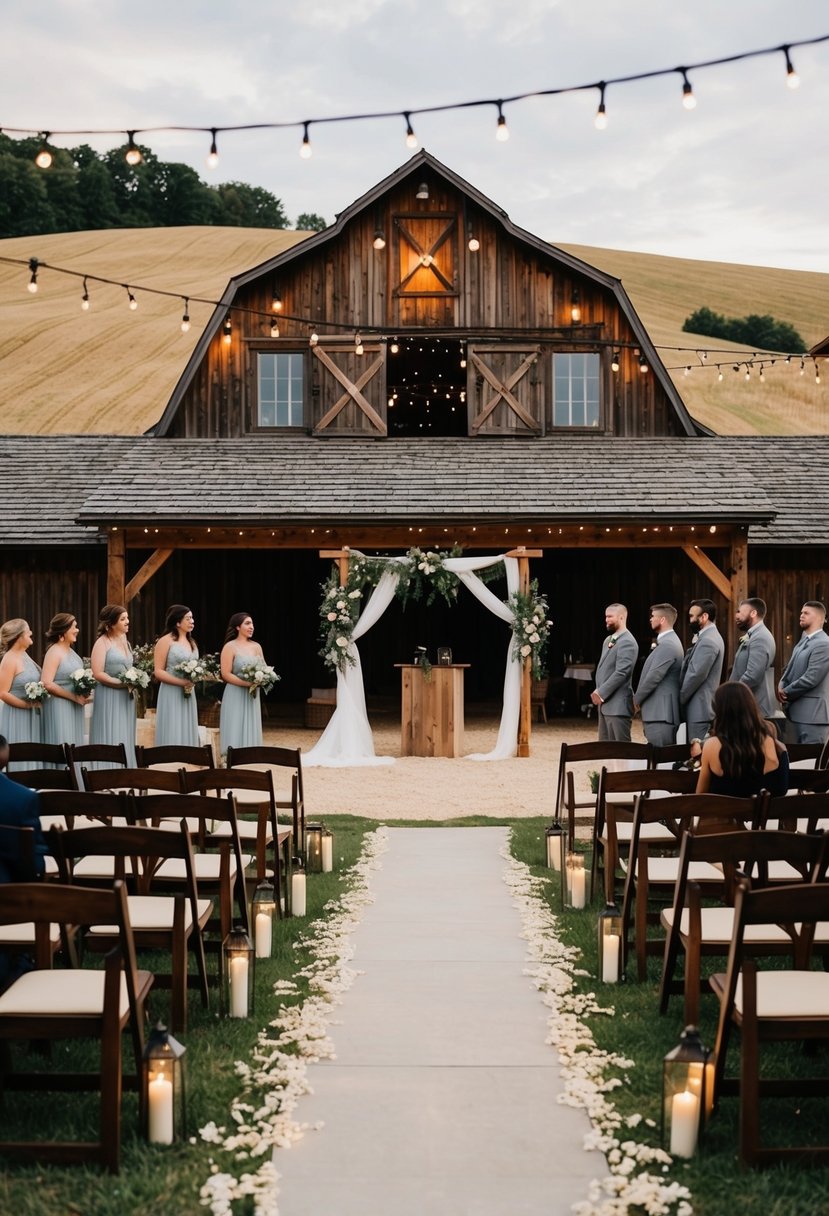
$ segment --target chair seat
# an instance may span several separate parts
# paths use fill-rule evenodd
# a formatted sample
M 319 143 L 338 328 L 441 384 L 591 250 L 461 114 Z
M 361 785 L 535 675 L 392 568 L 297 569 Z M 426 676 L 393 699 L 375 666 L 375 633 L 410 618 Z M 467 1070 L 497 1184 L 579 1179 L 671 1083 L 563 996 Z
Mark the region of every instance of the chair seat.
M 768 863 L 768 878 L 770 882 L 789 883 L 794 883 L 802 881 L 803 877 L 802 873 L 789 863 L 785 861 L 780 860 L 776 861 L 772 861 Z
M 237 821 L 240 840 L 249 841 L 258 841 L 259 824 L 255 821 L 238 818 Z M 213 839 L 232 838 L 231 824 L 224 822 L 217 825 L 211 835 Z M 265 840 L 269 843 L 274 839 L 269 820 L 265 826 Z
M 675 884 L 679 871 L 679 859 L 675 857 L 657 857 L 648 859 L 647 873 L 649 882 L 659 884 Z M 713 882 L 722 883 L 723 875 L 721 870 L 707 862 L 692 862 L 688 867 L 688 878 L 692 881 L 708 883 Z M 622 861 L 622 868 L 627 869 L 626 861 Z
M 811 1018 L 825 1020 L 829 1009 L 829 973 L 822 971 L 787 970 L 783 971 L 762 971 L 757 973 L 757 1008 L 758 1018 L 790 1018 L 794 1019 Z M 736 983 L 735 1008 L 742 1014 L 742 975 Z
M 116 862 L 113 856 L 93 856 L 81 858 L 76 862 L 73 873 L 76 880 L 84 878 L 114 878 Z
M 178 832 L 180 829 L 181 819 L 162 818 L 158 825 L 161 830 Z M 201 828 L 203 820 L 193 817 L 185 817 L 188 833 L 192 836 L 197 835 Z M 208 832 L 212 827 L 212 822 L 208 821 L 206 825 Z
M 646 841 L 663 841 L 667 842 L 675 841 L 676 837 L 663 823 L 646 823 L 641 826 L 640 833 L 640 839 Z M 629 844 L 632 838 L 633 822 L 628 822 L 616 823 L 616 833 L 617 841 L 621 844 Z M 606 832 L 600 839 L 606 844 L 607 840 Z
M 39 816 L 41 828 L 44 834 L 50 830 L 53 826 L 65 831 L 68 827 L 65 816 L 61 814 L 45 814 Z
M 703 943 L 726 946 L 730 943 L 733 931 L 734 911 L 731 907 L 701 908 L 701 939 Z M 785 944 L 792 940 L 779 925 L 751 925 L 746 927 L 744 936 L 745 942 L 763 944 Z M 680 934 L 686 940 L 690 930 L 690 909 L 684 908 L 680 920 Z M 671 908 L 662 910 L 661 919 L 664 928 L 669 929 L 674 925 L 674 910 Z
M 0 998 L 0 1017 L 38 1016 L 61 1017 L 100 1017 L 103 1011 L 105 971 L 71 969 L 67 970 L 39 970 L 22 975 Z M 120 985 L 119 1017 L 124 1019 L 130 1010 L 125 977 L 122 973 Z
M 134 933 L 154 931 L 169 931 L 173 927 L 175 904 L 174 898 L 167 896 L 135 896 L 130 895 L 127 900 L 131 925 Z M 102 936 L 109 937 L 117 935 L 118 930 L 116 925 L 99 925 L 90 927 L 89 934 L 93 936 Z M 198 899 L 197 909 L 200 921 L 211 910 L 213 901 L 209 899 Z M 192 927 L 192 917 L 189 901 L 184 905 L 184 932 L 189 932 Z
M 194 860 L 197 883 L 204 881 L 218 881 L 220 874 L 221 857 L 217 854 L 196 854 Z M 154 876 L 162 880 L 181 881 L 186 880 L 186 867 L 183 859 L 171 858 L 164 861 L 156 872 Z M 229 860 L 229 875 L 232 882 L 236 875 L 236 859 L 232 853 Z M 243 853 L 241 859 L 243 868 L 247 868 L 252 862 L 252 857 Z
M 33 921 L 28 923 L 12 924 L 0 926 L 0 945 L 35 945 L 35 927 Z M 49 924 L 49 940 L 51 945 L 57 945 L 60 941 L 60 928 L 58 924 Z

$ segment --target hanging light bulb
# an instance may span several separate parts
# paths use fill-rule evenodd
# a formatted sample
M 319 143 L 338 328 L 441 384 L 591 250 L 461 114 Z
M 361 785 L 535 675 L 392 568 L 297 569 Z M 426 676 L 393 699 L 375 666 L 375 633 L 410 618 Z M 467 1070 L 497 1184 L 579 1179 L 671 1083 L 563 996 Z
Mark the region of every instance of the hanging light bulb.
M 312 149 L 309 134 L 309 122 L 304 122 L 303 125 L 304 131 L 300 151 L 300 157 L 304 159 L 309 159 L 312 155 Z
M 617 374 L 620 369 L 621 355 L 621 351 L 617 351 L 612 355 L 611 366 L 611 370 Z
M 125 156 L 126 163 L 133 167 L 140 165 L 143 160 L 143 156 L 134 139 L 135 131 L 127 132 L 128 140 L 128 144 Z
M 685 69 L 680 69 L 683 78 L 682 103 L 685 109 L 690 111 L 696 108 L 697 102 L 692 87 Z
M 498 116 L 496 130 L 496 140 L 500 142 L 506 142 L 509 138 L 510 133 L 506 123 L 506 119 L 503 113 L 502 107 L 502 103 L 498 101 Z
M 277 313 L 281 312 L 283 307 L 281 296 L 274 285 L 272 292 L 272 297 L 271 308 L 272 312 Z
M 212 170 L 216 168 L 219 160 L 216 140 L 217 132 L 217 128 L 211 128 L 211 143 L 209 153 L 206 159 L 206 164 L 207 168 Z
M 380 227 L 375 229 L 373 244 L 375 250 L 380 251 L 384 249 L 386 245 L 385 235 L 382 228 Z
M 821 381 L 820 372 L 819 366 L 816 359 L 814 362 L 815 368 L 815 383 L 820 385 Z
M 28 285 L 28 292 L 35 295 L 38 291 L 37 277 L 39 264 L 38 258 L 32 257 L 29 259 L 30 279 Z
M 50 168 L 53 162 L 53 154 L 48 145 L 48 141 L 50 137 L 50 132 L 43 132 L 40 146 L 35 158 L 35 163 L 39 168 L 44 169 Z
M 765 383 L 764 366 L 761 362 L 759 372 L 759 379 L 761 383 Z
M 429 188 L 428 183 L 422 181 L 419 185 L 415 196 L 417 200 L 425 201 L 429 199 Z
M 136 311 L 138 307 L 138 303 L 136 298 L 128 285 L 123 285 L 128 296 L 128 306 L 131 311 Z
M 81 304 L 81 309 L 84 311 L 88 311 L 90 307 L 90 299 L 88 291 L 87 280 L 86 276 L 84 276 L 83 283 L 83 290 Z
M 467 244 L 470 252 L 477 252 L 480 248 L 480 242 L 474 234 L 471 222 L 467 226 Z
M 692 370 L 690 365 L 686 365 L 684 372 L 685 377 L 690 376 Z
M 786 82 L 788 89 L 795 90 L 800 86 L 800 79 L 794 68 L 790 55 L 790 46 L 783 46 L 781 49 L 785 55 L 786 77 Z
M 396 336 L 392 341 L 390 345 L 390 353 L 396 355 L 399 351 L 399 344 Z
M 189 298 L 184 298 L 184 309 L 180 327 L 182 333 L 187 333 L 190 329 L 191 326 L 189 314 Z
M 415 149 L 420 145 L 411 123 L 409 112 L 404 112 L 403 116 L 406 122 L 406 131 L 405 142 L 407 147 L 411 149 Z
M 312 347 L 316 347 L 319 341 L 319 336 L 316 331 L 312 331 L 309 340 L 309 345 Z
M 718 369 L 718 381 L 721 382 L 723 381 L 723 374 L 722 369 L 720 366 Z
M 605 91 L 606 87 L 605 82 L 600 82 L 599 86 L 600 94 L 600 100 L 594 120 L 594 125 L 597 130 L 605 130 L 607 126 L 607 118 L 605 100 Z
M 574 287 L 572 292 L 570 312 L 571 322 L 577 325 L 581 320 L 582 314 L 580 302 L 580 295 L 578 287 Z
M 640 374 L 644 375 L 648 373 L 649 367 L 644 355 L 640 353 L 639 358 L 639 370 Z
M 359 356 L 364 355 L 364 349 L 361 337 L 358 331 L 355 335 L 355 354 Z
M 225 345 L 230 345 L 232 338 L 232 325 L 230 315 L 228 315 L 223 327 L 223 340 Z
M 696 351 L 697 355 L 703 363 L 707 361 L 708 353 L 705 349 L 702 351 Z
M 460 368 L 466 368 L 467 364 L 465 343 L 461 342 L 460 347 Z
M 800 369 L 799 373 L 802 377 L 803 376 L 805 371 L 805 364 L 803 360 L 801 359 L 800 365 Z
M 276 319 L 274 318 L 270 326 L 270 334 L 271 338 L 278 338 L 280 334 L 278 323 Z
M 749 381 L 751 376 L 750 365 L 746 362 L 745 369 L 745 381 Z

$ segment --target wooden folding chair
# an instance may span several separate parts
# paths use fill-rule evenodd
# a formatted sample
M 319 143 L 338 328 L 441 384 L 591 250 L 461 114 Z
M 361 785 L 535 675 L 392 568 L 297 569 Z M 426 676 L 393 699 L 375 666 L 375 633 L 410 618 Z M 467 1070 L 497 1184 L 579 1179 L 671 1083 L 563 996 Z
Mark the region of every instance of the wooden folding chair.
M 66 884 L 74 882 L 76 865 L 93 857 L 116 858 L 116 877 L 125 882 L 129 876 L 135 886 L 135 893 L 127 896 L 128 910 L 136 948 L 168 952 L 171 956 L 171 971 L 166 974 L 155 971 L 155 984 L 171 990 L 171 1026 L 173 1030 L 187 1030 L 188 948 L 195 956 L 198 974 L 191 981 L 199 986 L 203 1007 L 208 1007 L 208 988 L 203 933 L 213 911 L 213 900 L 199 898 L 192 846 L 186 824 L 182 822 L 177 833 L 144 827 L 91 827 L 65 831 L 54 828 L 50 830 L 50 845 L 58 863 L 61 881 Z M 183 862 L 185 879 L 183 892 L 173 895 L 160 895 L 155 888 L 154 879 L 161 865 L 170 858 Z M 87 928 L 83 941 L 86 948 L 105 953 L 116 943 L 116 926 L 95 924 Z
M 243 748 L 229 747 L 227 753 L 227 768 L 248 767 L 252 769 L 260 768 L 272 772 L 275 793 L 282 773 L 290 779 L 291 790 L 290 798 L 276 798 L 276 812 L 290 810 L 293 824 L 293 846 L 303 854 L 305 850 L 305 808 L 301 750 L 274 746 L 255 746 Z
M 650 764 L 651 768 L 664 768 L 687 763 L 691 757 L 691 742 L 658 746 L 651 745 Z
M 9 763 L 19 763 L 31 766 L 52 766 L 58 769 L 68 769 L 68 762 L 64 744 L 49 744 L 41 742 L 11 742 L 9 746 Z
M 813 881 L 825 875 L 827 860 L 827 838 L 773 830 L 742 831 L 700 835 L 691 827 L 684 835 L 680 851 L 679 870 L 672 907 L 662 910 L 661 917 L 666 936 L 660 992 L 660 1013 L 666 1013 L 671 993 L 684 992 L 684 1025 L 696 1025 L 699 1021 L 700 993 L 708 990 L 708 985 L 701 982 L 701 960 L 703 956 L 727 956 L 735 924 L 733 907 L 737 877 L 748 877 L 753 889 L 770 886 L 776 864 L 786 863 L 790 881 Z M 791 938 L 777 925 L 751 927 L 745 939 L 746 949 L 757 956 L 791 952 Z M 707 863 L 722 869 L 724 884 L 724 903 L 714 906 L 703 906 L 701 886 L 689 880 L 689 869 L 698 863 Z M 684 954 L 684 978 L 673 979 L 680 952 Z
M 83 767 L 81 771 L 83 788 L 88 792 L 125 791 L 138 794 L 155 793 L 181 793 L 181 784 L 178 770 L 170 771 L 145 768 L 127 768 L 115 770 L 91 770 Z
M 116 744 L 90 744 L 78 745 L 66 744 L 66 752 L 69 763 L 69 767 L 77 788 L 81 789 L 81 768 L 93 765 L 99 765 L 105 769 L 114 768 L 127 768 L 126 748 L 124 743 Z
M 41 825 L 45 833 L 52 827 L 66 829 L 103 824 L 107 826 L 127 826 L 130 822 L 130 804 L 124 794 L 102 793 L 91 793 L 75 790 L 68 791 L 46 790 L 39 793 Z M 100 883 L 111 886 L 115 873 L 114 860 L 108 863 L 98 858 L 92 858 L 80 865 L 78 877 L 87 885 L 94 886 Z M 55 878 L 58 872 L 57 861 L 49 853 L 45 859 L 45 876 L 50 879 Z
M 572 808 L 573 812 L 584 809 L 594 813 L 596 803 L 595 796 L 586 800 L 570 802 L 565 809 L 565 802 L 568 792 L 567 778 L 569 766 L 576 763 L 594 762 L 600 765 L 606 761 L 623 760 L 646 769 L 649 765 L 650 749 L 649 744 L 629 743 L 617 743 L 606 741 L 576 744 L 562 743 L 560 753 L 554 817 L 557 822 Z
M 136 746 L 136 757 L 138 766 L 144 768 L 166 769 L 177 772 L 182 768 L 215 768 L 215 761 L 212 745 L 208 744 L 195 746 L 187 745 L 167 745 L 151 747 Z
M 39 768 L 37 769 L 17 769 L 7 774 L 9 778 L 19 784 L 31 789 L 39 790 L 75 790 L 76 786 L 69 769 L 48 768 Z
M 144 1007 L 154 976 L 137 968 L 124 884 L 117 882 L 111 890 L 95 890 L 51 884 L 10 884 L 0 888 L 0 925 L 16 924 L 25 919 L 36 924 L 37 956 L 43 965 L 18 977 L 0 996 L 0 1037 L 4 1047 L 0 1069 L 0 1089 L 3 1093 L 29 1090 L 53 1092 L 100 1090 L 100 1140 L 91 1143 L 6 1139 L 0 1142 L 0 1152 L 16 1157 L 32 1157 L 61 1164 L 94 1161 L 117 1173 L 120 1166 L 121 1087 L 141 1091 Z M 51 970 L 50 925 L 56 922 L 64 924 L 108 923 L 117 926 L 118 946 L 107 956 L 104 970 Z M 59 1040 L 68 1038 L 89 1038 L 101 1041 L 100 1069 L 93 1073 L 62 1072 L 52 1069 L 32 1073 L 12 1071 L 10 1041 Z M 122 1077 L 121 1034 L 128 1029 L 131 1035 L 135 1073 Z M 48 1131 L 48 1107 L 44 1105 L 42 1120 Z
M 714 1101 L 717 1106 L 723 1096 L 739 1094 L 740 1106 L 739 1155 L 744 1165 L 759 1166 L 811 1157 L 829 1160 L 829 1143 L 784 1147 L 763 1147 L 760 1135 L 760 1097 L 806 1095 L 825 1097 L 829 1094 L 829 1076 L 813 1077 L 771 1076 L 765 1067 L 761 1078 L 760 1046 L 777 1041 L 829 1043 L 829 972 L 808 969 L 815 926 L 829 920 L 829 883 L 821 882 L 752 890 L 745 880 L 739 884 L 735 900 L 734 925 L 726 973 L 713 974 L 709 983 L 721 1002 L 714 1056 Z M 781 924 L 791 937 L 795 956 L 794 970 L 759 970 L 754 960 L 748 958 L 748 937 L 753 926 Z M 732 1026 L 741 1031 L 740 1079 L 726 1077 L 725 1071 Z M 790 1123 L 814 1131 L 812 1119 Z

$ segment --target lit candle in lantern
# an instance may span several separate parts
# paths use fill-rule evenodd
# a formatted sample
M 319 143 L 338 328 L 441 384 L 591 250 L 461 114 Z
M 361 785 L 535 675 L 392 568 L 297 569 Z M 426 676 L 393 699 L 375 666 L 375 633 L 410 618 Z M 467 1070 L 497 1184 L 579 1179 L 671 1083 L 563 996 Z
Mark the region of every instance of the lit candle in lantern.
M 230 1011 L 230 1016 L 237 1018 L 248 1018 L 248 974 L 249 966 L 247 957 L 234 956 L 229 959 Z
M 617 983 L 619 977 L 620 937 L 615 934 L 606 934 L 603 943 L 602 968 L 602 982 L 609 983 Z
M 699 1098 L 693 1093 L 687 1090 L 674 1095 L 672 1100 L 671 1117 L 670 1151 L 672 1155 L 685 1158 L 692 1158 L 696 1148 L 699 1119 Z
M 272 947 L 272 917 L 264 912 L 257 912 L 255 919 L 255 954 L 257 958 L 270 958 Z
M 148 1082 L 148 1138 L 151 1143 L 173 1144 L 173 1082 L 161 1073 Z
M 329 834 L 323 834 L 322 841 L 322 872 L 327 873 L 333 871 L 333 835 Z
M 567 878 L 570 888 L 570 906 L 576 909 L 583 909 L 586 904 L 586 874 L 584 866 L 584 859 L 580 855 L 570 854 L 567 865 Z

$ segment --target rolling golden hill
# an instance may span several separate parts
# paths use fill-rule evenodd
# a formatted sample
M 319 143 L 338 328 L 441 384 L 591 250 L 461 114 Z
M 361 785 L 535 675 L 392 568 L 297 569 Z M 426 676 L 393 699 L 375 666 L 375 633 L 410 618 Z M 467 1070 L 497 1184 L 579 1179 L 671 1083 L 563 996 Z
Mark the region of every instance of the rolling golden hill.
M 40 269 L 38 294 L 27 293 L 28 270 L 0 261 L 0 366 L 2 390 L 2 431 L 12 434 L 77 433 L 139 434 L 157 422 L 212 310 L 210 306 L 190 302 L 191 330 L 181 334 L 182 300 L 137 294 L 139 308 L 130 312 L 124 287 L 89 284 L 90 311 L 81 311 L 82 280 Z M 794 325 L 810 346 L 829 334 L 829 275 L 688 260 L 579 246 L 562 247 L 621 279 L 657 346 L 713 347 L 715 341 L 682 333 L 682 320 L 702 304 L 725 314 L 769 313 Z M 185 296 L 218 299 L 229 278 L 292 246 L 308 235 L 285 230 L 194 227 L 95 231 L 0 240 L 0 258 L 28 258 L 134 285 L 143 284 Z M 762 386 L 755 371 L 749 383 L 728 368 L 721 384 L 714 370 L 700 368 L 685 377 L 683 367 L 697 357 L 661 352 L 692 415 L 720 434 L 829 434 L 829 372 L 817 386 L 811 364 L 801 378 L 798 364 L 767 368 Z

